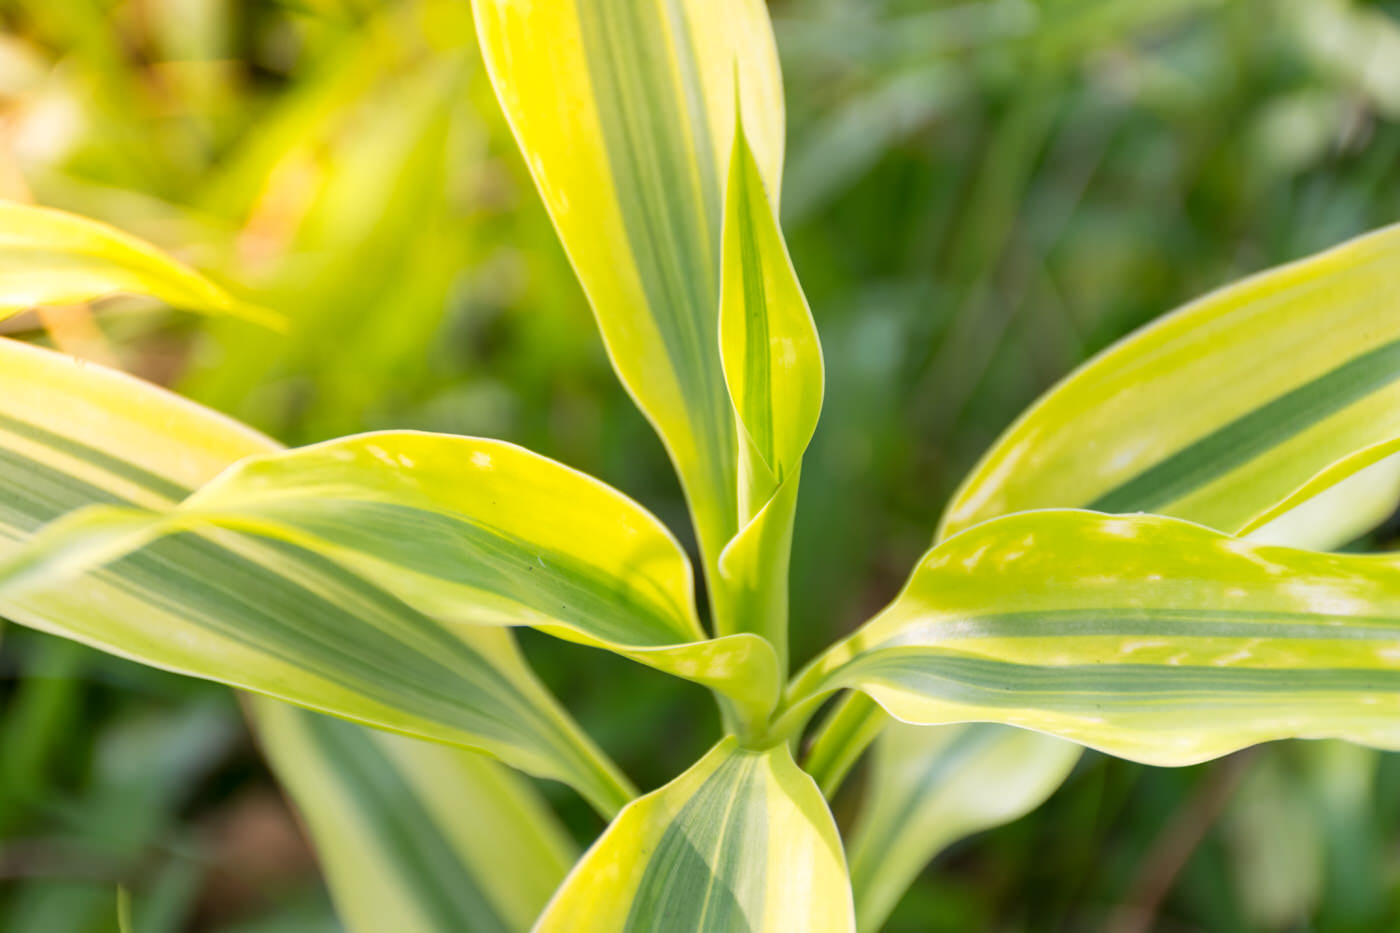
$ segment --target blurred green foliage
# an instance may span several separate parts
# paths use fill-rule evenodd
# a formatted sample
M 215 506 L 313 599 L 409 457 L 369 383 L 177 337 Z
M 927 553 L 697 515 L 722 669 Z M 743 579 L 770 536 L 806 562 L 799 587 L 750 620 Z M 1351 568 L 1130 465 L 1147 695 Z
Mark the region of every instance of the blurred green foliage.
M 1400 218 L 1400 4 L 1309 0 L 783 0 L 773 3 L 790 107 L 784 225 L 822 335 L 829 370 L 826 412 L 806 462 L 793 571 L 794 658 L 801 660 L 883 604 L 930 540 L 942 504 L 981 451 L 1038 392 L 1115 338 L 1212 287 Z M 3 0 L 0 4 L 0 193 L 95 215 L 153 240 L 293 321 L 286 336 L 115 301 L 98 318 L 120 363 L 296 444 L 390 425 L 503 437 L 593 473 L 632 493 L 681 531 L 686 515 L 662 449 L 611 374 L 585 304 L 478 65 L 467 0 Z M 115 886 L 133 889 L 136 933 L 336 930 L 313 866 L 227 692 L 10 628 L 0 644 L 0 931 L 78 933 L 116 930 Z M 1090 755 L 1054 799 L 1031 817 L 958 846 L 928 870 L 891 921 L 891 931 L 1356 931 L 1400 928 L 1400 758 L 1329 744 L 1289 744 L 1169 772 Z M 667 780 L 711 743 L 691 726 L 714 715 L 705 697 L 625 661 L 526 634 L 525 646 L 548 682 L 644 788 Z M 580 802 L 549 788 L 583 840 L 600 828 Z M 6 331 L 44 341 L 35 321 L 17 318 Z

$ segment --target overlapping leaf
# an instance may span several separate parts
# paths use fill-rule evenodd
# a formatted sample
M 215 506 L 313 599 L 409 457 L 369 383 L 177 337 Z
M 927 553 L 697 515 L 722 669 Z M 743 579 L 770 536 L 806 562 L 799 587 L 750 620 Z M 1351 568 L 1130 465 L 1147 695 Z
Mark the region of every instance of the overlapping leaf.
M 482 755 L 369 729 L 260 697 L 249 703 L 263 750 L 308 825 L 341 920 L 352 933 L 376 933 L 390 929 L 404 933 L 522 933 L 529 928 L 576 858 L 573 842 L 528 781 Z
M 1119 517 L 1067 510 L 1025 513 L 987 522 L 952 538 L 926 556 L 899 597 L 870 623 L 813 665 L 801 681 L 807 687 L 859 686 L 900 719 L 915 723 L 998 722 L 1048 732 L 1130 759 L 1163 766 L 1201 761 L 1250 744 L 1284 737 L 1337 737 L 1384 747 L 1400 747 L 1400 561 L 1391 555 L 1333 555 L 1244 542 L 1191 523 L 1154 516 Z
M 19 580 L 0 581 L 0 613 L 22 623 L 167 669 L 221 681 L 391 730 L 481 749 L 534 773 L 571 783 L 607 812 L 630 797 L 630 789 L 532 676 L 505 630 L 475 627 L 450 630 L 343 567 L 295 545 L 218 532 L 169 536 L 104 567 L 81 569 L 38 588 Z M 11 562 L 29 546 L 38 527 L 83 506 L 168 508 L 238 457 L 275 449 L 274 443 L 218 415 L 129 377 L 21 344 L 0 340 L 0 539 Z
M 757 163 L 741 126 L 736 128 L 727 184 L 722 245 L 722 278 L 719 336 L 724 373 L 738 424 L 738 504 L 741 529 L 723 552 L 719 567 L 725 585 L 716 597 L 728 603 L 716 616 L 721 629 L 754 631 L 764 635 L 784 656 L 787 637 L 787 578 L 792 529 L 802 457 L 816 427 L 823 396 L 823 362 L 815 325 L 795 274 Z
M 1131 502 L 1120 489 L 1116 507 L 1198 519 L 1272 543 L 1327 550 L 1347 542 L 1383 521 L 1400 497 L 1400 474 L 1393 418 L 1345 418 L 1346 405 L 1371 404 L 1364 391 L 1384 391 L 1385 373 L 1369 388 L 1343 380 L 1311 384 L 1305 375 L 1349 354 L 1357 358 L 1400 336 L 1383 318 L 1394 293 L 1394 277 L 1386 267 L 1400 252 L 1396 231 L 1384 231 L 1298 264 L 1275 270 L 1203 298 L 1161 322 L 1135 334 L 1080 369 L 1036 405 L 1002 437 L 964 483 L 946 514 L 939 538 L 1014 510 L 1092 506 L 1118 477 L 1137 471 Z M 845 725 L 850 737 L 824 734 L 816 749 L 827 757 L 810 763 L 836 783 L 873 734 L 882 715 L 855 694 L 845 700 L 833 721 Z M 1199 491 L 1182 486 L 1184 473 L 1166 467 L 1188 461 L 1188 448 L 1214 456 L 1229 437 L 1252 437 L 1260 425 L 1278 433 L 1254 440 L 1259 459 L 1247 468 L 1272 477 L 1265 483 L 1224 481 L 1227 473 L 1244 468 L 1225 457 L 1201 463 L 1194 475 Z M 923 740 L 931 755 L 912 742 L 881 738 L 876 757 L 885 764 L 871 778 L 866 798 L 873 802 L 900 792 L 888 779 L 901 755 L 910 769 L 938 760 L 943 740 L 931 733 Z M 857 884 L 857 905 L 862 918 L 884 912 L 871 885 Z M 1297 409 L 1292 418 L 1279 417 L 1290 398 Z M 1019 771 L 1010 768 L 1000 781 L 1014 781 Z M 871 858 L 898 850 L 873 847 Z M 1253 406 L 1267 414 L 1241 414 Z
M 164 534 L 226 526 L 286 542 L 347 566 L 415 609 L 458 632 L 484 625 L 530 625 L 568 639 L 613 650 L 657 668 L 705 684 L 730 698 L 747 721 L 759 722 L 777 701 L 778 677 L 773 651 L 761 638 L 747 633 L 707 641 L 694 611 L 690 565 L 678 543 L 650 513 L 606 484 L 514 445 L 493 440 L 411 432 L 387 432 L 347 438 L 243 461 L 167 514 L 108 509 L 87 511 L 45 530 L 21 556 L 30 566 L 13 568 L 17 579 L 44 578 L 142 547 Z
M 814 782 L 794 764 L 784 744 L 764 751 L 745 750 L 729 737 L 673 782 L 629 804 L 577 865 L 539 920 L 537 933 L 612 933 L 668 930 L 770 933 L 835 933 L 854 929 L 849 881 L 837 829 Z
M 779 70 L 767 13 L 761 0 L 580 0 L 570 3 L 520 3 L 513 0 L 475 0 L 475 10 L 484 57 L 503 108 L 597 318 L 616 371 L 664 440 L 686 489 L 709 573 L 725 543 L 736 533 L 736 437 L 716 340 L 718 326 L 722 192 L 738 100 L 759 171 L 770 192 L 777 193 L 783 153 L 783 113 Z
M 121 293 L 147 294 L 182 309 L 243 317 L 264 324 L 278 325 L 279 319 L 267 311 L 239 301 L 201 275 L 175 261 L 150 244 L 107 225 L 58 210 L 0 201 L 0 319 L 35 306 L 80 303 Z
M 993 448 L 951 504 L 942 528 L 943 537 L 994 516 L 1041 507 L 1082 507 L 1109 512 L 1145 511 L 1182 517 L 1232 534 L 1250 526 L 1302 488 L 1313 495 L 1348 475 L 1334 466 L 1342 460 L 1352 471 L 1368 464 L 1351 455 L 1400 436 L 1400 274 L 1400 228 L 1388 228 L 1351 241 L 1322 254 L 1252 277 L 1202 298 L 1119 343 L 1085 365 L 1028 411 Z M 1321 546 L 1339 543 L 1320 526 L 1302 544 Z M 1393 477 L 1400 464 L 1391 460 L 1386 468 Z

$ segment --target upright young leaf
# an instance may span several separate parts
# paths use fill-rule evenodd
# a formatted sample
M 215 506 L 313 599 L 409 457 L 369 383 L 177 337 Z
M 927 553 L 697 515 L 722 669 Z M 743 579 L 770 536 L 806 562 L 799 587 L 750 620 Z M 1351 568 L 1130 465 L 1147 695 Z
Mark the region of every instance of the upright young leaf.
M 1188 522 L 1155 516 L 1120 517 L 1066 510 L 1023 513 L 981 524 L 948 540 L 926 556 L 899 597 L 857 633 L 818 660 L 801 679 L 797 695 L 844 686 L 860 687 L 901 720 L 927 724 L 988 720 L 1047 732 L 1148 764 L 1177 765 L 1202 761 L 1257 742 L 1290 737 L 1335 737 L 1391 749 L 1400 745 L 1400 559 L 1393 555 L 1334 555 L 1246 542 Z
M 522 933 L 529 928 L 576 858 L 573 842 L 528 781 L 487 758 L 471 752 L 369 729 L 257 696 L 248 703 L 263 750 L 309 828 L 340 919 L 352 933 L 462 933 Z
M 571 783 L 607 813 L 629 799 L 630 788 L 532 676 L 507 632 L 479 627 L 450 631 L 374 585 L 304 548 L 224 532 L 213 535 L 181 534 L 55 586 L 6 593 L 15 581 L 0 580 L 0 614 L 18 622 L 170 670 L 217 680 L 388 729 L 481 749 L 527 771 Z M 42 525 L 87 505 L 167 509 L 239 457 L 276 449 L 273 442 L 208 410 L 119 373 L 10 341 L 0 341 L 0 560 L 13 560 Z
M 764 751 L 747 750 L 728 737 L 677 780 L 628 804 L 577 865 L 539 920 L 536 933 L 628 933 L 666 929 L 700 933 L 741 930 L 756 933 L 851 933 L 854 929 L 849 881 L 836 827 L 814 782 L 792 762 L 785 743 Z
M 1347 475 L 1333 466 L 1358 451 L 1400 436 L 1400 227 L 1391 227 L 1356 239 L 1314 257 L 1257 275 L 1199 299 L 1105 351 L 1040 400 L 998 441 L 953 500 L 943 522 L 942 537 L 997 515 L 1041 507 L 1082 507 L 1109 512 L 1145 511 L 1179 516 L 1232 534 L 1247 527 L 1304 486 L 1319 494 L 1318 476 L 1335 483 Z M 1338 543 L 1325 526 L 1310 532 L 1316 544 Z M 1397 460 L 1388 465 L 1392 478 L 1400 467 Z
M 758 167 L 741 124 L 736 128 L 727 184 L 722 243 L 722 270 L 719 332 L 723 368 L 738 424 L 739 502 L 740 531 L 721 554 L 720 573 L 725 585 L 716 596 L 730 604 L 716 616 L 722 630 L 756 631 L 777 647 L 786 669 L 788 562 L 801 459 L 815 429 L 822 402 L 824 373 L 820 345 L 815 325 L 790 260 Z
M 757 458 L 745 472 L 747 504 L 741 504 L 741 514 L 750 517 L 760 510 L 764 501 L 763 487 L 784 482 L 798 466 L 815 429 L 822 404 L 824 375 L 820 344 L 813 318 L 797 279 L 757 162 L 741 124 L 735 131 L 727 184 L 723 233 L 720 320 L 720 347 L 726 382 L 747 444 L 741 451 Z M 762 482 L 749 474 L 763 470 Z
M 147 548 L 162 535 L 221 526 L 280 540 L 343 565 L 458 633 L 484 625 L 530 625 L 567 639 L 613 650 L 662 670 L 695 680 L 727 695 L 748 722 L 761 722 L 776 702 L 779 686 L 773 649 L 750 633 L 707 641 L 694 609 L 690 564 L 680 546 L 660 522 L 639 505 L 600 481 L 512 444 L 493 440 L 411 432 L 385 432 L 358 436 L 244 460 L 167 514 L 99 508 L 75 515 L 42 532 L 10 563 L 13 585 L 52 587 L 77 569 Z
M 860 931 L 878 931 L 908 886 L 939 851 L 964 836 L 1017 819 L 1041 804 L 1063 781 L 1079 757 L 1079 747 L 1047 735 L 986 724 L 970 724 L 933 728 L 896 723 L 887 727 L 874 751 L 867 802 L 850 837 L 851 876 Z
M 0 200 L 0 319 L 36 306 L 81 303 L 121 293 L 150 295 L 180 309 L 237 316 L 268 325 L 276 325 L 281 321 L 272 313 L 235 299 L 218 286 L 146 242 L 107 225 L 66 212 Z
M 740 99 L 757 165 L 770 193 L 779 191 L 784 132 L 780 76 L 768 15 L 761 0 L 475 0 L 474 6 L 485 62 L 508 120 L 598 320 L 614 369 L 664 440 L 684 484 L 710 574 L 722 548 L 736 532 L 736 445 L 732 411 L 724 384 L 717 345 L 723 176 Z

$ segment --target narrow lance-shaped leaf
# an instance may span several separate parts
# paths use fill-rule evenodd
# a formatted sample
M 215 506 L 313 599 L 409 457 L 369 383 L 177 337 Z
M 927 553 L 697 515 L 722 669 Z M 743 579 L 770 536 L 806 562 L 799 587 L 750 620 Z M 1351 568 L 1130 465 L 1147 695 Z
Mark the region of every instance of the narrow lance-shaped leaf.
M 622 381 L 661 436 L 682 479 L 710 574 L 722 548 L 736 532 L 736 441 L 717 345 L 723 181 L 739 97 L 760 174 L 775 196 L 781 172 L 784 124 L 779 69 L 768 16 L 762 0 L 585 0 L 521 3 L 514 0 L 474 0 L 483 57 L 510 125 L 597 318 L 608 352 Z
M 506 631 L 479 627 L 450 630 L 333 562 L 296 546 L 225 533 L 168 537 L 105 567 L 84 571 L 53 586 L 6 593 L 16 582 L 0 580 L 0 613 L 12 620 L 163 668 L 216 680 L 387 729 L 481 749 L 527 771 L 571 783 L 606 813 L 629 799 L 631 789 L 532 676 Z M 88 505 L 166 510 L 239 457 L 276 449 L 272 441 L 205 409 L 130 377 L 11 341 L 0 341 L 0 559 L 15 561 L 42 525 Z
M 795 274 L 771 202 L 741 123 L 736 129 L 727 184 L 722 245 L 722 279 L 719 332 L 724 373 L 737 418 L 739 479 L 738 509 L 741 528 L 720 557 L 721 591 L 716 597 L 732 604 L 716 615 L 721 628 L 759 632 L 777 647 L 786 668 L 788 562 L 801 459 L 816 426 L 823 398 L 823 361 L 815 325 Z
M 107 225 L 66 212 L 0 200 L 0 319 L 36 306 L 80 303 L 123 293 L 149 295 L 181 309 L 242 317 L 265 325 L 278 326 L 282 320 L 270 312 L 238 300 L 213 283 L 146 242 Z
M 1133 335 L 1096 357 L 1031 408 L 995 445 L 950 505 L 942 531 L 944 537 L 991 517 L 1032 508 L 1083 507 L 1108 512 L 1146 511 L 1189 519 L 1232 534 L 1249 527 L 1304 486 L 1314 496 L 1326 490 L 1316 480 L 1340 481 L 1347 474 L 1332 467 L 1357 452 L 1400 436 L 1400 239 L 1400 226 L 1358 238 L 1321 254 L 1253 277 L 1212 293 Z M 1317 526 L 1304 544 L 1323 547 L 1341 543 L 1326 525 Z M 1369 464 L 1359 458 L 1346 462 L 1353 471 Z
M 472 752 L 374 730 L 259 697 L 249 703 L 264 753 L 308 826 L 341 920 L 352 933 L 376 933 L 390 929 L 404 933 L 522 933 L 529 928 L 577 856 L 571 839 L 529 782 L 488 758 Z
M 1392 555 L 1334 555 L 1246 542 L 1191 523 L 1155 516 L 1116 517 L 1077 511 L 1026 512 L 985 523 L 949 539 L 926 556 L 899 597 L 862 629 L 816 662 L 801 679 L 797 695 L 850 685 L 865 690 L 900 720 L 928 724 L 986 720 L 1048 732 L 1118 756 L 1161 766 L 1199 762 L 1257 742 L 1290 737 L 1334 737 L 1384 747 L 1400 747 L 1400 560 Z
M 773 650 L 754 634 L 706 640 L 694 609 L 691 568 L 683 550 L 662 524 L 638 504 L 591 477 L 504 441 L 410 432 L 361 435 L 244 460 L 196 492 L 177 510 L 153 513 L 107 508 L 81 512 L 45 530 L 10 562 L 12 586 L 55 586 L 75 568 L 104 562 L 181 531 L 227 527 L 281 541 L 336 562 L 458 634 L 484 626 L 530 625 L 564 638 L 613 650 L 662 670 L 703 683 L 731 699 L 746 722 L 760 722 L 777 702 L 778 678 Z
M 870 794 L 850 838 L 851 873 L 860 931 L 878 931 L 909 885 L 940 850 L 964 836 L 1017 819 L 1038 806 L 1059 786 L 1079 758 L 1079 747 L 1046 735 L 982 723 L 930 728 L 896 723 L 887 727 L 873 753 Z
M 663 929 L 702 933 L 740 931 L 758 933 L 848 933 L 854 929 L 849 881 L 837 829 L 814 782 L 792 762 L 785 743 L 763 751 L 747 750 L 728 737 L 677 780 L 628 804 L 573 870 L 540 919 L 536 933 L 636 933 Z

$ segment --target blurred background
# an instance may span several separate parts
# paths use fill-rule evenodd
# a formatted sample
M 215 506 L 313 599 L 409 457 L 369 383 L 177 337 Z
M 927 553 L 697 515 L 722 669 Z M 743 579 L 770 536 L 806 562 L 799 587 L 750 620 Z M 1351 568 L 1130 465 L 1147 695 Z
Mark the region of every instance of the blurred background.
M 1042 390 L 1111 341 L 1210 288 L 1400 218 L 1400 4 L 1326 0 L 774 0 L 790 117 L 782 215 L 795 262 L 820 327 L 829 368 L 826 411 L 806 463 L 792 575 L 795 655 L 800 662 L 889 599 L 926 546 L 952 487 L 1011 419 Z M 467 0 L 0 0 L 0 195 L 93 215 L 148 238 L 293 322 L 286 336 L 116 300 L 97 313 L 14 318 L 3 329 L 150 377 L 294 444 L 380 427 L 418 428 L 507 438 L 607 479 L 684 530 L 685 510 L 660 445 L 613 378 L 581 294 L 505 128 L 478 61 Z M 105 933 L 115 929 L 114 886 L 127 884 L 142 898 L 136 933 L 336 931 L 312 854 L 246 731 L 231 693 L 11 627 L 0 642 L 0 931 L 21 933 Z M 1400 929 L 1400 758 L 1333 744 L 1290 744 L 1248 751 L 1203 767 L 1157 771 L 1089 754 L 1047 806 L 1019 822 L 958 844 L 926 871 L 889 923 L 892 931 L 1367 931 Z M 644 789 L 668 780 L 714 741 L 718 718 L 703 691 L 604 654 L 524 634 L 526 651 L 573 711 Z M 585 842 L 601 827 L 579 800 L 555 785 L 545 788 Z M 858 799 L 859 773 L 835 803 L 844 821 Z M 1357 547 L 1391 547 L 1390 526 Z

